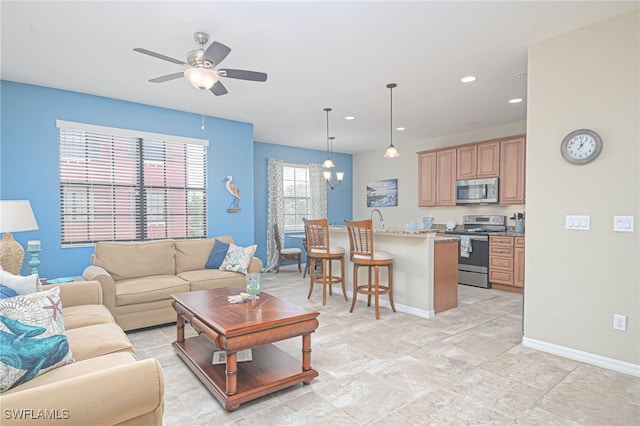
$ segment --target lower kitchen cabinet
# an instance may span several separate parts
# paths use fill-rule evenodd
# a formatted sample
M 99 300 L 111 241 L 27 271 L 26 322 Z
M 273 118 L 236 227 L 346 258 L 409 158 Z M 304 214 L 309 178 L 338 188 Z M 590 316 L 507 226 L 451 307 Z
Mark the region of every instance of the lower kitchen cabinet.
M 493 287 L 500 289 L 512 289 L 518 291 L 524 286 L 524 237 L 502 236 L 497 236 L 491 235 L 489 243 L 489 281 Z

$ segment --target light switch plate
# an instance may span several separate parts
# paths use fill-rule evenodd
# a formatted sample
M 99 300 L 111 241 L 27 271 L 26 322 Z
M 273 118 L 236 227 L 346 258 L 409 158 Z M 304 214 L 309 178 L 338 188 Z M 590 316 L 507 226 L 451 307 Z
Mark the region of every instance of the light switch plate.
M 614 232 L 634 232 L 634 216 L 614 216 L 613 227 Z
M 565 229 L 577 230 L 581 230 L 586 231 L 590 230 L 590 215 L 566 215 L 565 222 Z

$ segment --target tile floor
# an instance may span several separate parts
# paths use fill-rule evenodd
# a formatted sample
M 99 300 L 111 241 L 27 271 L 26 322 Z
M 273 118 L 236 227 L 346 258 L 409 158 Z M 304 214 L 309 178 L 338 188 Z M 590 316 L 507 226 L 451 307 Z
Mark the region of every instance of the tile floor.
M 298 385 L 242 405 L 233 413 L 226 412 L 175 353 L 170 344 L 175 338 L 175 326 L 166 326 L 128 333 L 139 358 L 155 357 L 162 363 L 165 379 L 165 425 L 400 425 L 476 425 L 495 424 L 558 425 L 640 425 L 640 379 L 523 347 L 520 343 L 522 296 L 513 293 L 459 286 L 459 307 L 442 313 L 429 320 L 382 308 L 380 320 L 375 321 L 373 309 L 358 301 L 354 313 L 349 313 L 350 304 L 339 293 L 327 297 L 327 305 L 321 305 L 321 286 L 315 289 L 311 299 L 307 299 L 308 281 L 288 267 L 277 273 L 263 274 L 262 285 L 264 291 L 321 312 L 319 329 L 312 336 L 312 366 L 321 374 L 308 386 Z M 279 347 L 298 357 L 300 352 L 300 337 L 277 343 Z

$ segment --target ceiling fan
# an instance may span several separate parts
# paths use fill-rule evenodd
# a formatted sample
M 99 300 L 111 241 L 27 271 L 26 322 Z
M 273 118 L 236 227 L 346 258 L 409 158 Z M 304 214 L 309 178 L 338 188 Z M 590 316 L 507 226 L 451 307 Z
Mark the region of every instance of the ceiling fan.
M 148 81 L 155 83 L 160 83 L 176 79 L 184 76 L 195 88 L 202 90 L 209 90 L 216 96 L 227 94 L 228 92 L 224 85 L 219 81 L 220 77 L 263 82 L 267 80 L 267 73 L 235 69 L 215 69 L 227 56 L 232 49 L 215 41 L 205 50 L 205 46 L 209 39 L 208 33 L 196 32 L 193 37 L 200 48 L 187 52 L 187 63 L 143 48 L 133 48 L 134 51 L 187 67 L 185 71 L 157 77 Z

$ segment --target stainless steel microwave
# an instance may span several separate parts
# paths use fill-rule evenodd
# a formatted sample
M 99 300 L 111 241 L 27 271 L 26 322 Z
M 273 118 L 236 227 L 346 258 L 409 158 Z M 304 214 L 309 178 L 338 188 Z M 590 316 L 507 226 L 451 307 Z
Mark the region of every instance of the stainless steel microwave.
M 456 204 L 490 203 L 498 203 L 498 177 L 494 178 L 475 179 L 460 181 L 456 181 L 455 190 Z

